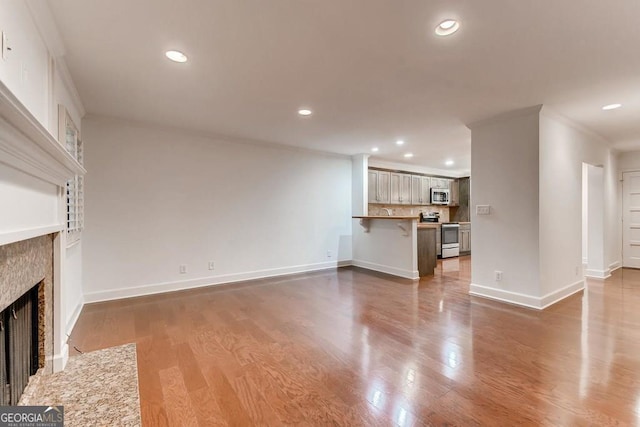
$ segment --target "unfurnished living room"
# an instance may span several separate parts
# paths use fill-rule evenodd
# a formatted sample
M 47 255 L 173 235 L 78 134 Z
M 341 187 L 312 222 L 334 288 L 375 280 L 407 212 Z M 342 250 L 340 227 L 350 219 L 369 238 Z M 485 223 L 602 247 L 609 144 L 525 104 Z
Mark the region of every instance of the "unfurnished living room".
M 0 425 L 133 426 L 389 426 L 636 425 L 640 424 L 640 6 L 636 0 L 599 1 L 591 0 L 184 0 L 0 0 Z

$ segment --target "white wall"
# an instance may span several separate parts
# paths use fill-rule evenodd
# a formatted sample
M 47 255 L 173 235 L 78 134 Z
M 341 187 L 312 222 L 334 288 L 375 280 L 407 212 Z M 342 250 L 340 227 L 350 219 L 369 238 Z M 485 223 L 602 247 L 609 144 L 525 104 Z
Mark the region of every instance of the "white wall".
M 543 308 L 583 288 L 582 266 L 583 174 L 583 162 L 600 166 L 601 175 L 598 184 L 599 204 L 605 208 L 599 210 L 602 237 L 598 242 L 598 249 L 590 245 L 589 252 L 600 252 L 605 275 L 620 264 L 619 186 L 616 177 L 616 155 L 603 139 L 544 108 L 535 107 L 517 111 L 472 125 L 472 164 L 474 183 L 472 198 L 472 208 L 479 204 L 492 204 L 492 215 L 479 216 L 472 212 L 474 236 L 472 243 L 472 278 L 471 293 L 538 308 Z M 504 281 L 496 282 L 492 276 L 495 270 L 504 271 Z M 596 218 L 590 211 L 589 219 Z M 595 193 L 588 196 L 593 200 Z
M 545 108 L 540 116 L 540 236 L 542 296 L 582 281 L 582 200 L 583 162 L 592 165 L 602 166 L 604 201 L 604 244 L 601 249 L 604 253 L 605 270 L 620 264 L 620 223 L 617 207 L 619 190 L 616 175 L 616 156 L 604 139 L 549 111 Z
M 587 263 L 588 247 L 588 169 L 589 165 L 583 162 L 582 167 L 582 263 L 583 265 Z
M 361 226 L 359 219 L 353 219 L 353 265 L 410 279 L 419 279 L 419 273 L 417 263 L 417 220 L 404 220 L 374 219 L 368 220 L 368 232 Z M 398 223 L 403 226 L 406 232 L 399 228 Z
M 86 167 L 90 172 L 86 178 L 86 226 L 83 237 L 84 263 L 83 279 L 86 300 L 92 301 L 136 295 L 337 266 L 337 261 L 351 259 L 351 158 L 270 146 L 251 145 L 235 141 L 225 142 L 182 132 L 103 118 L 88 118 L 82 123 L 86 142 Z M 181 263 L 188 266 L 188 274 L 178 274 Z M 208 261 L 215 261 L 215 270 L 208 271 Z
M 368 155 L 364 154 L 360 154 L 352 156 L 352 211 L 353 215 L 368 215 Z
M 1 0 L 0 5 L 0 28 L 8 38 L 11 49 L 6 60 L 0 59 L 0 79 L 12 92 L 30 111 L 43 126 L 49 128 L 49 88 L 49 54 L 47 48 L 38 31 L 26 2 L 15 0 Z
M 640 170 L 640 151 L 634 151 L 630 152 L 622 152 L 618 154 L 617 158 L 619 174 L 620 174 L 624 171 L 635 171 Z
M 62 295 L 64 299 L 63 305 L 65 324 L 65 330 L 67 334 L 70 334 L 84 305 L 84 299 L 82 281 L 82 258 L 83 254 L 82 249 L 82 239 L 66 249 L 65 260 L 65 272 L 64 276 L 65 286 Z
M 471 156 L 473 179 L 473 190 L 471 194 L 471 219 L 473 232 L 472 245 L 472 283 L 470 287 L 472 293 L 533 305 L 539 294 L 539 260 L 538 237 L 539 233 L 538 148 L 538 107 L 470 125 L 472 132 Z M 476 208 L 478 204 L 491 206 L 491 215 L 476 215 Z M 503 272 L 503 280 L 499 282 L 495 280 L 495 270 Z
M 0 235 L 8 234 L 7 239 L 13 233 L 17 233 L 27 230 L 31 230 L 30 234 L 25 235 L 24 238 L 34 237 L 39 234 L 47 234 L 37 231 L 51 227 L 56 228 L 60 222 L 58 210 L 58 187 L 1 163 L 0 164 L 0 198 L 3 202 L 0 211 Z M 7 243 L 0 240 L 0 245 Z

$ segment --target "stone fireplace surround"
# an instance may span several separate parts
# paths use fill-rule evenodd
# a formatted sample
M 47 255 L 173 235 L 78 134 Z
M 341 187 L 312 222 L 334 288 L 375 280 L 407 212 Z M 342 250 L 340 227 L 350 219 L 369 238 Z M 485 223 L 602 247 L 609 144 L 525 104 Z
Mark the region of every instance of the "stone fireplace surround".
M 42 291 L 39 296 L 44 302 L 44 309 L 40 313 L 42 325 L 41 336 L 42 347 L 40 356 L 44 356 L 45 372 L 56 372 L 64 369 L 68 356 L 65 318 L 69 308 L 64 306 L 66 251 L 66 201 L 65 188 L 67 180 L 86 173 L 85 169 L 70 155 L 49 130 L 37 120 L 0 80 L 0 198 L 2 205 L 0 212 L 0 307 L 4 308 L 34 286 L 43 281 Z
M 38 295 L 39 317 L 38 325 L 39 339 L 38 359 L 40 368 L 44 368 L 45 373 L 53 373 L 53 239 L 54 235 L 46 235 L 10 244 L 0 246 L 0 311 L 3 310 L 36 285 L 40 284 Z

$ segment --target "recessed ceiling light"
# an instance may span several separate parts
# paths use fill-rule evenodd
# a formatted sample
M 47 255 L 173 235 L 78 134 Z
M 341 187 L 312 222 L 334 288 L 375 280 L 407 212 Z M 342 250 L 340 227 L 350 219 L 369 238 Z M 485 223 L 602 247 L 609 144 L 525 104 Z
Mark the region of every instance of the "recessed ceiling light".
M 308 116 L 312 115 L 312 111 L 309 109 L 299 109 L 298 112 L 299 115 L 304 116 Z
M 622 104 L 616 103 L 615 104 L 611 104 L 603 106 L 602 109 L 605 110 L 611 110 L 619 108 L 623 105 Z
M 373 152 L 378 152 L 379 150 L 379 148 L 378 147 L 374 147 L 370 150 Z
M 436 35 L 441 36 L 446 36 L 450 35 L 454 33 L 459 29 L 460 25 L 458 21 L 452 19 L 448 19 L 441 22 L 435 29 Z
M 396 143 L 398 145 L 402 145 L 404 144 L 404 140 L 397 140 Z
M 412 158 L 414 156 L 413 153 L 407 153 L 403 155 L 405 156 L 403 157 L 408 158 Z
M 445 160 L 445 164 L 446 166 L 450 166 L 454 165 L 454 161 L 452 160 L 447 160 L 446 162 Z
M 165 52 L 166 57 L 171 60 L 175 62 L 182 63 L 187 62 L 187 56 L 183 53 L 182 52 L 173 50 L 168 50 L 170 51 Z

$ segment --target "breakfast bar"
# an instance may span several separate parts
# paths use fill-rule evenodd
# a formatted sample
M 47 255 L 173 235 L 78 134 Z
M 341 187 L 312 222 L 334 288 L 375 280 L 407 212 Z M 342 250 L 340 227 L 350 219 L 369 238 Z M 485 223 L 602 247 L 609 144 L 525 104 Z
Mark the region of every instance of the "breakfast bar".
M 358 220 L 359 226 L 353 225 L 354 245 L 353 249 L 354 257 L 353 264 L 361 267 L 415 280 L 423 276 L 432 275 L 436 264 L 436 232 L 437 226 L 429 224 L 419 223 L 417 216 L 353 216 L 353 220 Z

